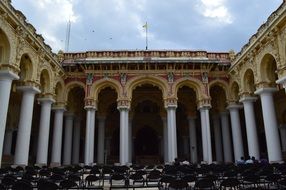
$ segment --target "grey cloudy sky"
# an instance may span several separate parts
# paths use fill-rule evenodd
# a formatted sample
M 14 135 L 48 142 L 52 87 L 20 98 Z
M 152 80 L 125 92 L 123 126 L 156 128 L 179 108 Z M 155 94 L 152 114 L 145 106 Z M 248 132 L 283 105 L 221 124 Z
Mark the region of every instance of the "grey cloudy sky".
M 268 16 L 280 6 L 283 0 L 12 0 L 13 6 L 24 13 L 30 23 L 34 25 L 38 33 L 43 35 L 47 44 L 51 46 L 54 52 L 65 48 L 66 29 L 68 20 L 72 22 L 71 26 L 70 51 L 106 50 L 107 49 L 117 50 L 136 49 L 145 49 L 145 33 L 142 27 L 147 20 L 148 24 L 149 49 L 182 49 L 214 51 L 218 52 L 232 49 L 237 52 L 247 42 L 251 35 L 255 33 L 260 25 L 265 22 Z

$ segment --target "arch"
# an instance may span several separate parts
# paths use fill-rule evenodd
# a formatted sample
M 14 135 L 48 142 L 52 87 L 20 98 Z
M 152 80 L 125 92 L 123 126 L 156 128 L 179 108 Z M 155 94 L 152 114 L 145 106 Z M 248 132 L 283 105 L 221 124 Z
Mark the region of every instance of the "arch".
M 10 59 L 10 51 L 11 49 L 8 37 L 7 36 L 1 28 L 0 29 L 0 64 L 8 64 Z
M 119 98 L 123 93 L 123 91 L 120 83 L 117 81 L 113 79 L 107 79 L 109 80 L 103 79 L 102 79 L 93 83 L 90 90 L 90 96 L 96 100 L 98 100 L 98 96 L 101 90 L 106 89 L 104 88 L 110 87 L 115 90 Z
M 268 53 L 266 53 L 262 58 L 260 62 L 260 65 L 257 66 L 259 67 L 258 71 L 260 71 L 260 76 L 259 81 L 261 81 L 269 83 L 275 83 L 275 82 L 277 78 L 276 70 L 277 68 L 277 63 L 275 58 L 272 54 Z
M 52 81 L 51 83 L 51 78 L 48 70 L 44 69 L 41 72 L 40 77 L 40 81 L 41 87 L 40 85 L 41 91 L 42 94 L 51 93 L 50 88 Z
M 206 91 L 204 90 L 204 86 L 200 80 L 192 78 L 193 79 L 186 79 L 182 78 L 178 80 L 177 79 L 172 88 L 172 91 L 175 95 L 176 98 L 178 95 L 178 91 L 181 87 L 186 86 L 193 89 L 194 90 L 196 94 L 197 100 L 205 98 L 207 98 L 207 95 L 202 92 Z
M 219 86 L 224 90 L 225 94 L 226 100 L 229 100 L 230 99 L 230 95 L 229 88 L 228 89 L 229 84 L 225 81 L 217 79 L 212 81 L 209 83 L 209 89 L 210 89 L 214 86 Z
M 33 62 L 30 56 L 28 55 L 30 54 L 23 54 L 20 60 L 20 74 L 19 72 L 20 80 L 23 81 L 32 80 L 33 76 L 34 69 L 33 64 Z
M 64 102 L 64 97 L 63 99 L 64 91 L 64 86 L 63 81 L 58 81 L 55 86 L 55 92 L 54 90 L 55 98 L 56 102 L 61 103 L 59 102 Z
M 225 110 L 227 106 L 227 92 L 226 94 L 224 87 L 220 84 L 222 83 L 213 83 L 210 87 L 210 93 L 211 99 L 212 111 L 215 113 L 219 113 L 225 111 Z
M 150 84 L 154 86 L 157 86 L 162 92 L 163 98 L 164 100 L 167 96 L 168 86 L 167 82 L 164 78 L 152 76 L 147 75 L 149 76 L 140 76 L 133 78 L 126 83 L 127 95 L 127 97 L 131 100 L 132 98 L 132 94 L 134 89 L 138 86 L 140 86 L 144 84 Z
M 253 94 L 255 90 L 254 79 L 254 74 L 252 69 L 248 68 L 243 74 L 242 81 L 242 88 L 243 92 L 247 92 L 248 93 Z
M 76 87 L 79 87 L 83 89 L 84 91 L 85 89 L 85 84 L 81 82 L 77 81 L 73 81 L 69 83 L 65 86 L 64 91 L 64 102 L 67 102 L 68 101 L 68 97 L 70 90 L 71 90 Z
M 234 101 L 235 102 L 239 101 L 239 84 L 235 81 L 233 81 L 230 86 L 230 94 L 229 98 L 230 96 L 230 101 Z
M 50 66 L 50 65 L 47 64 L 49 63 L 44 63 L 46 64 L 42 64 L 39 69 L 40 69 L 39 72 L 39 78 L 40 76 L 39 80 L 41 84 L 41 78 L 43 73 L 45 74 L 46 78 L 46 83 L 49 83 L 47 84 L 46 84 L 45 88 L 46 92 L 44 93 L 53 93 L 53 87 L 54 75 L 52 70 Z M 42 93 L 44 92 L 43 90 Z

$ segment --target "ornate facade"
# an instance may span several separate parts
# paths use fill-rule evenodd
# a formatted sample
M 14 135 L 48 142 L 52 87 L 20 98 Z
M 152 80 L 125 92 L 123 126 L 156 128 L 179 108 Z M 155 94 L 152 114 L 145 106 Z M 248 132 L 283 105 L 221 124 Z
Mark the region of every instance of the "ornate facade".
M 95 51 L 76 53 L 63 53 L 54 54 L 41 35 L 37 34 L 35 28 L 27 22 L 24 15 L 12 7 L 9 0 L 2 0 L 0 4 L 0 150 L 3 163 L 25 165 L 30 163 L 58 165 L 104 163 L 154 163 L 171 162 L 177 157 L 189 159 L 193 162 L 206 161 L 233 162 L 243 156 L 249 155 L 258 158 L 264 156 L 273 162 L 283 161 L 283 154 L 286 150 L 286 97 L 285 93 L 286 81 L 286 4 L 284 3 L 277 9 L 249 40 L 239 53 L 229 52 L 221 53 L 201 51 L 152 50 L 144 51 Z

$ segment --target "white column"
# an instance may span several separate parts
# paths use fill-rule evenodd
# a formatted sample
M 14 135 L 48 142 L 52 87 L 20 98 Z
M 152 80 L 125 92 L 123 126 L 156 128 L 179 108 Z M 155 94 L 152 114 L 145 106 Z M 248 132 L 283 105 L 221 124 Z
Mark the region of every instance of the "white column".
M 280 125 L 279 130 L 280 128 L 280 136 L 282 148 L 282 151 L 285 152 L 286 150 L 286 125 L 285 124 L 283 125 L 284 124 Z
M 12 142 L 13 136 L 13 130 L 11 129 L 6 129 L 4 141 L 4 147 L 3 154 L 6 155 L 11 155 Z
M 256 126 L 255 116 L 254 111 L 253 102 L 257 100 L 257 98 L 255 97 L 244 97 L 239 101 L 243 103 L 245 118 L 246 127 L 248 146 L 249 156 L 253 156 L 258 159 L 260 158 L 259 148 L 257 131 Z
M 163 116 L 162 115 L 163 129 L 163 134 L 164 148 L 163 146 L 164 150 L 163 149 L 164 153 L 164 161 L 165 163 L 169 162 L 168 157 L 169 159 L 168 152 L 168 139 L 167 124 L 167 118 Z
M 204 161 L 208 162 L 209 164 L 212 163 L 212 153 L 211 140 L 210 125 L 209 116 L 209 112 L 210 106 L 203 106 L 200 108 L 201 120 L 202 133 L 203 147 L 203 155 Z
M 104 163 L 104 155 L 105 151 L 104 153 L 105 148 L 104 144 L 105 140 L 105 121 L 106 117 L 104 116 L 99 116 L 97 117 L 98 121 L 98 141 L 97 146 L 98 144 L 97 149 L 98 150 L 97 157 L 97 163 L 102 164 Z
M 86 128 L 85 145 L 85 156 L 84 161 L 85 165 L 91 165 L 94 161 L 94 138 L 95 112 L 96 111 L 95 107 L 91 106 L 86 106 L 85 108 L 87 112 L 86 121 Z
M 197 157 L 197 146 L 196 129 L 196 118 L 194 117 L 188 117 L 189 129 L 190 145 L 190 151 L 191 161 L 192 163 L 196 163 L 198 162 Z
M 0 112 L 0 165 L 1 167 L 2 153 L 3 149 L 4 137 L 6 125 L 7 115 L 9 102 L 10 96 L 11 87 L 12 81 L 19 78 L 17 75 L 10 71 L 0 71 L 0 103 L 1 107 Z
M 65 116 L 65 128 L 64 141 L 63 164 L 64 165 L 70 165 L 71 163 L 72 145 L 72 141 L 73 125 L 74 115 L 71 113 L 67 113 Z
M 52 109 L 55 110 L 54 122 L 53 135 L 52 155 L 51 158 L 51 164 L 55 166 L 60 166 L 61 164 L 61 160 L 62 144 L 62 140 L 63 122 L 63 114 L 65 110 L 65 108 L 63 107 L 56 107 Z
M 169 105 L 167 108 L 167 121 L 168 145 L 168 154 L 169 162 L 173 162 L 176 157 L 177 159 L 177 140 L 176 123 L 176 106 L 174 105 Z
M 264 125 L 265 129 L 266 141 L 267 145 L 268 157 L 270 162 L 274 162 L 281 161 L 282 159 L 281 144 L 280 146 L 279 135 L 278 126 L 276 116 L 275 108 L 273 100 L 273 92 L 277 91 L 277 89 L 275 88 L 261 88 L 263 89 L 259 89 L 254 93 L 260 95 L 262 107 Z
M 50 124 L 51 106 L 53 102 L 54 104 L 54 100 L 50 98 L 39 98 L 38 101 L 41 105 L 41 109 L 40 122 L 39 131 L 37 151 L 37 156 L 36 163 L 39 164 L 47 165 L 48 153 L 49 138 Z
M 228 114 L 227 112 L 222 112 L 221 114 L 220 112 L 221 122 L 223 141 L 224 158 L 224 162 L 231 162 L 233 161 L 232 154 L 232 149 L 230 129 Z
M 215 145 L 216 157 L 216 161 L 221 162 L 223 161 L 223 157 L 222 144 L 222 136 L 220 123 L 220 119 L 218 115 L 214 115 L 212 118 L 214 130 Z
M 128 124 L 129 123 L 128 118 L 129 108 L 126 106 L 119 106 L 118 109 L 120 113 L 120 145 L 119 160 L 121 165 L 125 165 L 127 162 L 128 164 L 129 154 L 128 155 L 129 148 L 128 144 L 129 145 Z
M 31 130 L 33 111 L 35 94 L 40 92 L 41 91 L 37 88 L 28 86 L 23 86 L 16 88 L 19 90 L 23 91 L 23 95 L 22 99 L 20 116 L 18 130 L 17 135 L 17 139 L 15 152 L 14 163 L 16 165 L 28 165 L 29 150 L 30 142 Z
M 132 163 L 132 159 L 133 151 L 132 152 L 133 147 L 133 143 L 132 128 L 132 120 L 133 118 L 130 114 L 129 117 L 129 124 L 128 129 L 129 141 L 128 145 L 129 143 L 129 163 Z
M 75 164 L 79 164 L 80 150 L 80 139 L 81 123 L 81 119 L 79 118 L 75 118 L 74 124 L 73 135 L 73 144 L 72 159 L 72 163 Z
M 242 139 L 241 127 L 239 113 L 239 109 L 243 107 L 240 105 L 234 104 L 230 104 L 227 109 L 228 109 L 230 113 L 232 132 L 232 137 L 233 141 L 234 153 L 235 161 L 240 160 L 241 157 L 244 156 L 243 142 Z

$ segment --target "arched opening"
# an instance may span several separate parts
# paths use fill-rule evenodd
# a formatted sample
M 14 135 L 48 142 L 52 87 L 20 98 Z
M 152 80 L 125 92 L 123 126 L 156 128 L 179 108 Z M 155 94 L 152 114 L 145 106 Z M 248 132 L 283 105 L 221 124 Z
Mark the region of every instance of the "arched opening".
M 275 82 L 277 79 L 278 78 L 276 73 L 277 67 L 276 61 L 274 57 L 270 54 L 266 54 L 263 58 L 261 62 L 261 80 L 262 80 L 269 83 L 275 84 Z
M 227 102 L 226 93 L 224 89 L 219 85 L 216 84 L 212 86 L 211 85 L 210 92 L 212 109 L 211 107 L 211 113 L 210 122 L 212 127 L 211 128 L 212 149 L 213 158 L 217 161 L 221 162 L 222 161 L 229 162 L 233 161 L 233 153 L 232 134 L 230 120 L 229 115 L 226 108 L 227 108 Z
M 25 54 L 21 57 L 20 66 L 20 74 L 19 72 L 20 80 L 22 81 L 26 81 L 31 79 L 32 77 L 33 69 L 32 62 L 29 56 L 30 55 Z
M 193 162 L 197 162 L 202 159 L 201 138 L 200 119 L 200 115 L 197 109 L 197 99 L 196 92 L 194 89 L 187 86 L 182 86 L 178 90 L 178 106 L 176 110 L 176 118 L 178 150 L 178 159 L 187 159 Z M 189 119 L 195 119 L 196 130 L 192 131 L 191 127 L 189 123 Z
M 246 92 L 250 94 L 253 94 L 255 90 L 254 79 L 254 75 L 252 70 L 250 69 L 249 69 L 245 72 L 244 76 L 243 81 L 244 92 Z
M 161 90 L 157 87 L 150 84 L 145 84 L 136 87 L 133 91 L 131 107 L 129 127 L 131 127 L 132 134 L 129 136 L 133 138 L 131 144 L 132 150 L 132 157 L 134 162 L 142 164 L 146 164 L 157 163 L 163 160 L 163 148 L 164 150 L 163 141 L 163 126 L 162 117 L 164 113 L 162 94 Z M 147 138 L 144 139 L 144 134 L 150 136 L 151 140 L 146 141 Z M 152 145 L 154 146 L 151 147 L 150 141 L 157 143 Z M 137 150 L 139 147 L 140 151 Z
M 42 94 L 47 94 L 45 93 L 49 92 L 50 86 L 50 78 L 49 74 L 47 70 L 43 70 L 41 73 L 40 78 L 40 85 L 41 83 L 40 89 Z
M 108 163 L 115 163 L 119 162 L 119 137 L 120 119 L 119 112 L 117 108 L 117 99 L 118 95 L 115 89 L 107 86 L 99 92 L 98 96 L 98 100 L 97 123 L 96 121 L 97 130 L 95 135 L 96 158 L 101 161 L 103 160 Z M 103 127 L 100 128 L 101 124 Z
M 0 29 L 0 64 L 7 64 L 9 63 L 10 51 L 10 45 L 7 37 L 4 32 Z

